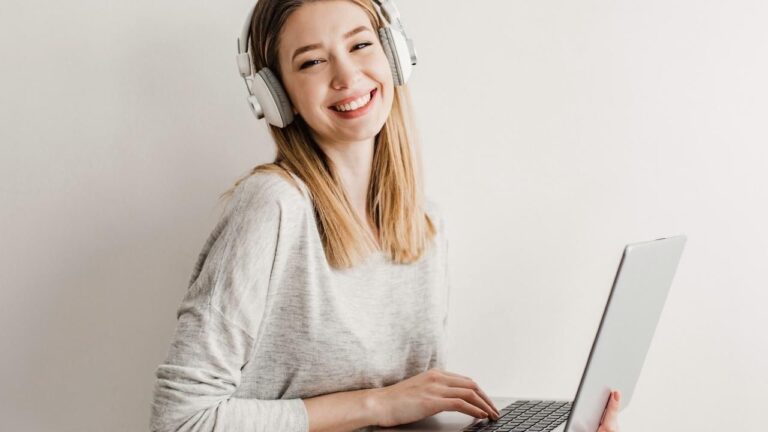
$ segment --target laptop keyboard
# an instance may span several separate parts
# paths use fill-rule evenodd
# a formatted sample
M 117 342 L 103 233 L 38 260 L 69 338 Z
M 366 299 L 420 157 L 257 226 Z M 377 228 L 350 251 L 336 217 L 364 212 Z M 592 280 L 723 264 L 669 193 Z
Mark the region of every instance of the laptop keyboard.
M 516 432 L 526 432 L 530 431 L 541 432 L 551 431 L 567 420 L 571 407 L 571 402 L 559 401 L 525 400 L 518 400 L 500 410 L 500 418 L 496 421 L 485 419 L 462 430 L 465 431 L 479 431 L 488 432 L 493 431 Z

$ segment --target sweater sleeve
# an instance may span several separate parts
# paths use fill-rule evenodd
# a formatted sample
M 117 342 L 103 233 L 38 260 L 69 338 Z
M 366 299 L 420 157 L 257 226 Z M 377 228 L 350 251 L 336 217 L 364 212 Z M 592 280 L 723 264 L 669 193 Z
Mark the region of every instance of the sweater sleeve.
M 150 431 L 202 432 L 207 431 L 273 431 L 308 432 L 308 416 L 303 400 L 299 398 L 268 400 L 238 398 L 233 396 L 241 382 L 241 370 L 251 357 L 266 309 L 269 280 L 276 249 L 282 211 L 279 203 L 266 187 L 252 191 L 244 187 L 233 196 L 222 217 L 206 242 L 195 266 L 188 289 L 177 311 L 177 326 L 165 361 L 157 367 L 150 421 Z
M 442 303 L 441 308 L 442 312 L 439 331 L 444 342 L 440 344 L 440 351 L 434 366 L 441 369 L 447 369 L 448 365 L 446 342 L 447 338 L 447 330 L 449 318 L 449 312 L 451 289 L 452 284 L 448 253 L 449 239 L 447 230 L 446 217 L 441 206 L 434 201 L 428 199 L 428 206 L 431 210 L 437 228 L 440 254 L 440 265 L 443 273 L 442 278 Z
M 449 251 L 449 240 L 445 217 L 443 214 L 442 223 L 442 230 L 444 249 L 443 248 L 444 260 L 443 262 L 445 274 L 444 278 L 445 298 L 445 312 L 442 324 L 443 337 L 447 340 L 450 302 L 452 286 L 452 281 L 450 268 Z M 440 367 L 444 369 L 448 368 L 447 352 L 444 345 L 444 350 L 442 354 L 442 360 Z

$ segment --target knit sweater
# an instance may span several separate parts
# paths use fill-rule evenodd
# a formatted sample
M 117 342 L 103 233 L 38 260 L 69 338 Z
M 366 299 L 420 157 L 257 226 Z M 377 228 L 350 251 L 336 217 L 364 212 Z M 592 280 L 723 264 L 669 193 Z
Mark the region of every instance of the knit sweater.
M 447 323 L 449 288 L 446 260 L 448 243 L 443 218 L 436 203 L 426 198 L 424 208 L 439 230 L 437 236 L 421 259 L 411 264 L 396 264 L 380 250 L 355 267 L 339 270 L 328 266 L 306 184 L 294 175 L 299 190 L 278 173 L 257 172 L 239 184 L 201 250 L 177 313 L 177 326 L 164 362 L 157 367 L 150 421 L 150 431 L 261 431 L 308 432 L 308 413 L 302 399 L 330 393 L 389 386 L 434 367 L 445 368 L 445 327 Z

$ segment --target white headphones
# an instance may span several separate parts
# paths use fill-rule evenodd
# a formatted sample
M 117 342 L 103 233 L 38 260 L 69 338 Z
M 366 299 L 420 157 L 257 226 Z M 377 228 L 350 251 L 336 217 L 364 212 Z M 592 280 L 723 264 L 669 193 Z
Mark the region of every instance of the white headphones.
M 282 128 L 290 124 L 294 117 L 289 98 L 283 87 L 274 73 L 266 66 L 254 74 L 254 68 L 249 45 L 251 22 L 255 8 L 255 4 L 247 18 L 238 41 L 238 47 L 237 62 L 240 74 L 244 80 L 249 94 L 247 99 L 253 113 L 259 119 L 266 117 L 268 123 Z M 395 86 L 403 85 L 407 82 L 414 66 L 417 62 L 417 56 L 412 40 L 407 37 L 395 4 L 390 0 L 373 0 L 380 7 L 376 10 L 380 18 L 386 23 L 378 29 L 379 37 L 392 71 L 393 80 Z

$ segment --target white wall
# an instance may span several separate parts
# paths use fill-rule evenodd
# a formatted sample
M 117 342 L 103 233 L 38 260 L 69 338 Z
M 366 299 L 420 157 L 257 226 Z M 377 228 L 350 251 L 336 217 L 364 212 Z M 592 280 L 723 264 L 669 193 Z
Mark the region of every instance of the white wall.
M 570 398 L 574 396 L 624 243 L 683 233 L 690 237 L 631 404 L 619 417 L 625 431 L 698 430 L 763 431 L 768 388 L 767 290 L 768 221 L 768 80 L 768 5 L 760 0 L 596 1 L 399 1 L 399 7 L 421 57 L 411 80 L 426 163 L 427 193 L 443 204 L 450 223 L 453 286 L 448 369 L 474 377 L 492 395 Z M 235 66 L 235 40 L 251 2 L 51 1 L 5 0 L 0 15 L 0 190 L 3 204 L 0 208 L 0 345 L 0 413 L 6 431 L 134 431 L 147 429 L 154 369 L 164 357 L 175 323 L 175 313 L 197 253 L 218 215 L 216 196 L 253 165 L 270 160 L 274 152 L 264 123 L 252 119 Z

